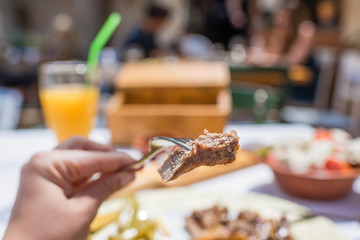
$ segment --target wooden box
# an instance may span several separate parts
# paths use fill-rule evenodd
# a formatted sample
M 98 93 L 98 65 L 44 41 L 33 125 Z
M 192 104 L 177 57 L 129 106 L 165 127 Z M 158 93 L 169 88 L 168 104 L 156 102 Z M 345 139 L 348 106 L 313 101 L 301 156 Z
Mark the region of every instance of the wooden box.
M 112 139 L 115 144 L 128 145 L 136 138 L 146 132 L 172 132 L 181 136 L 193 138 L 198 136 L 205 128 L 213 132 L 221 132 L 226 124 L 231 111 L 231 96 L 228 87 L 230 82 L 229 71 L 226 65 L 219 63 L 187 62 L 172 63 L 130 63 L 122 67 L 116 79 L 117 92 L 107 104 L 106 113 L 108 126 L 112 133 Z

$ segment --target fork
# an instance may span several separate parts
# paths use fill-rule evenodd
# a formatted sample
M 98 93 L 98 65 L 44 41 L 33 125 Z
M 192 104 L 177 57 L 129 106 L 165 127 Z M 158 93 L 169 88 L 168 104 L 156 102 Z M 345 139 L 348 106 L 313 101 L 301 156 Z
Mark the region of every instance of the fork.
M 187 145 L 185 144 L 189 142 L 189 141 L 193 141 L 194 139 L 185 138 L 171 137 L 153 137 L 151 140 L 151 141 L 156 140 L 165 140 L 174 143 L 179 146 L 189 151 L 192 149 Z
M 193 140 L 194 139 L 184 138 L 168 137 L 156 136 L 158 137 L 153 137 L 149 142 L 150 150 L 139 160 L 135 162 L 120 170 L 120 172 L 133 171 L 140 169 L 149 161 L 156 155 L 160 152 L 165 148 L 170 146 L 172 145 L 166 144 L 160 142 L 165 141 L 172 143 L 185 149 L 189 151 L 192 149 L 186 144 L 186 143 Z M 156 141 L 159 140 L 161 141 Z

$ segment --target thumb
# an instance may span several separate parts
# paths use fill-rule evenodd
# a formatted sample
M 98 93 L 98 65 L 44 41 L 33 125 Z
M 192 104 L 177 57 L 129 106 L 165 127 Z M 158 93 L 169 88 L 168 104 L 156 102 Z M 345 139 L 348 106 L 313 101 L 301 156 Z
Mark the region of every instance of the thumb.
M 132 181 L 134 180 L 135 176 L 133 172 L 124 172 L 122 173 L 116 173 L 103 176 L 98 179 L 87 186 L 80 192 L 76 193 L 72 198 L 77 201 L 79 201 L 79 204 L 84 205 L 90 206 L 92 208 L 98 208 L 103 201 L 113 193 L 118 190 L 124 187 Z

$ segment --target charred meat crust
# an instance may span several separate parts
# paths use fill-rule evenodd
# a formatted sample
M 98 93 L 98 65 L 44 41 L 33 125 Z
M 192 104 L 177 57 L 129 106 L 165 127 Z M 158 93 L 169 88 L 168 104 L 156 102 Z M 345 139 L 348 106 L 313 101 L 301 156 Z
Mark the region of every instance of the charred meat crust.
M 191 147 L 191 151 L 189 151 L 179 147 L 175 148 L 174 150 L 164 162 L 162 166 L 158 170 L 162 178 L 165 182 L 175 179 L 181 175 L 194 169 L 200 166 L 212 166 L 220 164 L 225 164 L 232 163 L 235 159 L 237 151 L 239 147 L 238 142 L 239 138 L 234 130 L 229 133 L 210 133 L 205 130 L 203 135 L 201 135 L 196 139 L 187 143 L 188 146 Z

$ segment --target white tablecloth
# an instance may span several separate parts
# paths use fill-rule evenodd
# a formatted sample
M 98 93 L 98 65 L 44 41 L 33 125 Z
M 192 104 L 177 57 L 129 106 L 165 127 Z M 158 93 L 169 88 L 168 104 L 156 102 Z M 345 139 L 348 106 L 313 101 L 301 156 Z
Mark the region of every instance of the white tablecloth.
M 312 201 L 295 198 L 288 195 L 279 189 L 274 180 L 273 174 L 267 166 L 261 164 L 191 185 L 191 188 L 200 188 L 204 190 L 223 192 L 237 192 L 241 193 L 249 191 L 261 192 L 285 198 L 310 207 L 315 211 L 336 214 L 334 215 L 360 216 L 360 178 L 355 182 L 353 192 L 344 198 L 338 200 L 325 202 L 321 201 Z M 52 149 L 57 143 L 55 138 L 51 131 L 42 129 L 36 130 L 0 131 L 0 237 L 3 236 L 15 197 L 19 180 L 19 174 L 21 166 L 37 151 Z M 288 136 L 308 136 L 312 133 L 313 129 L 305 125 L 289 125 L 281 124 L 259 125 L 230 125 L 225 130 L 235 129 L 240 137 L 240 145 L 245 146 L 254 143 L 259 143 L 270 144 L 280 138 Z M 333 219 L 341 232 L 351 240 L 360 240 L 360 224 L 356 221 L 339 221 Z M 90 138 L 101 143 L 108 143 L 111 135 L 107 129 L 96 129 L 91 133 Z M 135 158 L 139 158 L 140 154 L 134 150 L 127 150 L 127 152 Z M 238 186 L 234 189 L 234 185 Z

